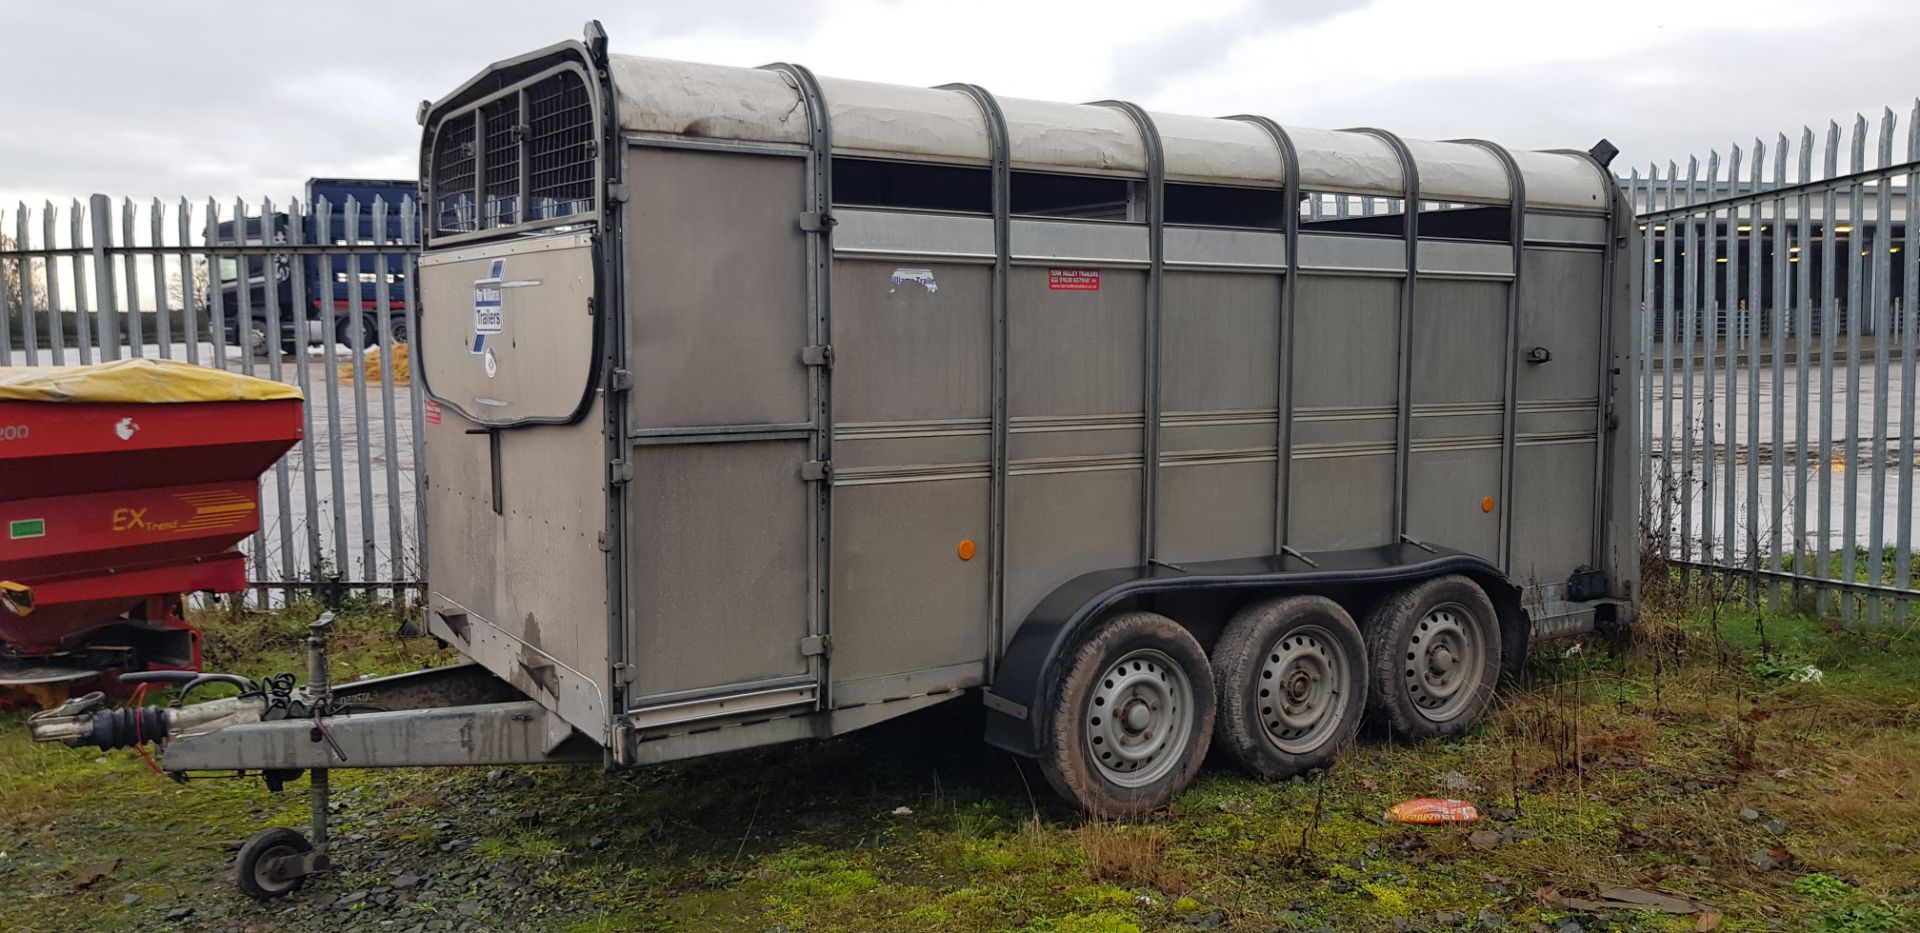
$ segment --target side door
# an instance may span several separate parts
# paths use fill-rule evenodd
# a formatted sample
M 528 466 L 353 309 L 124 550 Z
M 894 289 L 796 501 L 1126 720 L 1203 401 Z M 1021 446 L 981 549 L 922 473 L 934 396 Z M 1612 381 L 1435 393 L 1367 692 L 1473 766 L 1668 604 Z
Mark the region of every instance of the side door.
M 1605 220 L 1582 218 L 1576 229 L 1592 231 L 1592 247 L 1563 241 L 1551 246 L 1529 244 L 1522 255 L 1520 310 L 1517 323 L 1516 430 L 1514 459 L 1512 547 L 1508 572 L 1517 581 L 1540 586 L 1543 598 L 1564 598 L 1564 585 L 1576 567 L 1595 564 L 1602 360 L 1605 313 Z
M 627 408 L 634 479 L 627 495 L 628 657 L 632 672 L 630 717 L 639 730 L 775 707 L 810 706 L 818 700 L 816 622 L 824 532 L 817 502 L 819 476 L 808 479 L 814 377 L 805 359 L 810 317 L 807 235 L 799 227 L 808 167 L 805 150 L 757 152 L 636 146 L 628 151 L 625 338 L 634 382 Z

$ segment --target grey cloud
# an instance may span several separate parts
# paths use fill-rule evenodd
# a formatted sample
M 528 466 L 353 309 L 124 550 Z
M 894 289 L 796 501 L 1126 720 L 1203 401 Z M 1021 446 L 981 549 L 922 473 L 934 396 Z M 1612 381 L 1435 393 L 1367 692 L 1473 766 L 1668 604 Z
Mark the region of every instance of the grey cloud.
M 500 0 L 435 4 L 358 1 L 304 5 L 202 1 L 183 4 L 20 3 L 0 5 L 0 63 L 8 90 L 0 96 L 0 190 L 152 196 L 287 196 L 308 176 L 363 173 L 371 166 L 410 175 L 417 141 L 414 118 L 417 102 L 444 94 L 489 62 L 580 35 L 583 24 L 598 14 L 621 49 L 642 50 L 663 40 L 711 32 L 733 36 L 806 36 L 818 19 L 809 4 L 760 0 L 612 5 L 561 0 L 533 4 Z
M 1150 101 L 1157 109 L 1189 113 L 1252 112 L 1302 126 L 1377 126 L 1418 139 L 1482 137 L 1516 148 L 1586 148 L 1605 136 L 1623 150 L 1613 166 L 1623 172 L 1650 162 L 1684 161 L 1688 154 L 1750 146 L 1756 134 L 1771 148 L 1781 131 L 1797 144 L 1802 123 L 1823 134 L 1829 117 L 1848 129 L 1856 111 L 1876 122 L 1883 107 L 1892 105 L 1902 123 L 1895 158 L 1905 152 L 1907 123 L 1916 90 L 1911 50 L 1905 43 L 1857 41 L 1861 22 L 1872 21 L 1884 35 L 1910 35 L 1920 28 L 1920 6 L 1893 1 L 1828 23 L 1809 22 L 1790 30 L 1734 17 L 1712 36 L 1676 37 L 1642 50 L 1535 65 L 1509 65 L 1495 50 L 1420 49 L 1403 54 L 1441 56 L 1478 55 L 1477 73 L 1400 81 L 1388 86 L 1329 74 L 1309 92 L 1275 100 L 1272 77 L 1252 74 L 1236 84 L 1238 97 L 1195 102 L 1163 94 Z M 1218 59 L 1170 57 L 1177 74 L 1201 74 L 1224 59 L 1224 46 Z M 1181 36 L 1167 37 L 1164 48 L 1183 48 Z
M 1411 82 L 1393 90 L 1392 96 L 1353 94 L 1333 82 L 1280 118 L 1305 125 L 1377 125 L 1417 138 L 1483 137 L 1517 148 L 1586 148 L 1604 136 L 1622 150 L 1613 167 L 1623 173 L 1657 160 L 1663 171 L 1669 158 L 1684 164 L 1687 155 L 1718 149 L 1724 157 L 1735 143 L 1749 152 L 1756 134 L 1771 150 L 1782 131 L 1797 145 L 1803 123 L 1823 134 L 1829 117 L 1849 128 L 1853 113 L 1864 112 L 1872 124 L 1887 104 L 1896 109 L 1903 131 L 1896 143 L 1896 161 L 1902 157 L 1914 91 L 1910 53 L 1891 44 L 1851 46 L 1829 53 L 1830 63 L 1802 54 L 1785 72 L 1781 60 L 1755 54 L 1755 43 L 1731 41 L 1650 55 L 1494 70 L 1483 74 Z M 1819 48 L 1824 41 L 1812 34 L 1795 40 L 1804 53 Z M 1661 68 L 1658 82 L 1640 81 L 1639 68 Z
M 1170 82 L 1225 61 L 1233 49 L 1244 40 L 1308 26 L 1337 15 L 1364 9 L 1371 3 L 1348 0 L 1290 0 L 1286 2 L 1253 1 L 1251 9 L 1175 26 L 1150 40 L 1123 46 L 1114 53 L 1111 62 L 1116 94 L 1128 97 L 1155 95 Z
M 584 20 L 601 14 L 618 49 L 646 53 L 673 39 L 679 47 L 773 37 L 797 47 L 816 34 L 823 19 L 816 4 L 760 0 L 728 0 L 619 6 L 559 0 L 530 4 L 501 0 L 440 4 L 349 2 L 304 7 L 204 0 L 197 3 L 0 3 L 0 191 L 157 196 L 286 197 L 309 175 L 412 173 L 416 148 L 415 104 L 456 87 L 484 63 L 577 35 Z M 1296 30 L 1355 8 L 1337 0 L 1268 4 L 1256 2 L 1251 11 L 1174 28 L 1112 54 L 1102 92 L 1182 113 L 1253 112 L 1304 126 L 1376 125 L 1419 138 L 1479 136 L 1522 148 L 1583 147 L 1606 135 L 1623 149 L 1619 166 L 1640 165 L 1784 132 L 1894 105 L 1904 122 L 1916 89 L 1908 42 L 1860 40 L 1864 22 L 1882 37 L 1910 36 L 1920 29 L 1920 8 L 1900 1 L 1792 30 L 1759 31 L 1735 16 L 1719 34 L 1591 60 L 1525 67 L 1505 64 L 1497 50 L 1428 49 L 1426 55 L 1479 54 L 1478 74 L 1377 84 L 1329 75 L 1309 93 L 1279 97 L 1269 89 L 1292 67 L 1283 57 L 1232 73 L 1235 80 L 1206 100 L 1174 94 L 1175 82 L 1226 66 L 1242 39 Z M 983 54 L 975 72 L 954 77 L 995 86 L 996 62 Z M 815 62 L 826 73 L 862 77 L 861 61 Z

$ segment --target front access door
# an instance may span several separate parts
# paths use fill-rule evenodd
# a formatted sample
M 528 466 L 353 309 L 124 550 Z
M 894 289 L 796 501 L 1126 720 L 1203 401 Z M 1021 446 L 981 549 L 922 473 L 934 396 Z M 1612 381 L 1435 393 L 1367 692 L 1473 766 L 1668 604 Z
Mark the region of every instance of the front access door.
M 496 428 L 531 423 L 563 423 L 576 419 L 588 401 L 595 378 L 594 295 L 597 249 L 590 233 L 569 233 L 454 248 L 428 253 L 420 261 L 421 292 L 427 299 L 418 324 L 417 359 L 433 398 L 478 423 Z
M 599 411 L 593 405 L 597 247 L 589 233 L 561 233 L 434 250 L 420 260 L 421 311 L 411 350 L 417 373 L 431 393 L 414 428 L 423 440 L 419 492 L 427 515 L 422 546 L 433 630 L 515 687 L 546 704 L 588 735 L 599 735 L 607 720 L 606 555 L 598 544 L 606 522 L 606 455 Z

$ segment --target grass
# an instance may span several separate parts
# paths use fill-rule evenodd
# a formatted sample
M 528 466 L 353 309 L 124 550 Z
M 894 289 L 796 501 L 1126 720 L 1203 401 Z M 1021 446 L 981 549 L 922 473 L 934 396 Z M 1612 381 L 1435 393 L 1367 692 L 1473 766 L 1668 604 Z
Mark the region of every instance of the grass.
M 1482 727 L 1460 741 L 1404 745 L 1369 735 L 1326 775 L 1282 783 L 1261 783 L 1216 762 L 1163 818 L 1117 823 L 1079 820 L 1050 797 L 1034 766 L 977 743 L 978 718 L 960 702 L 832 742 L 764 749 L 611 775 L 587 768 L 341 772 L 341 869 L 286 904 L 264 909 L 238 900 L 220 876 L 230 855 L 221 846 L 266 825 L 302 825 L 304 794 L 267 795 L 255 781 L 198 781 L 183 787 L 149 774 L 132 753 L 103 754 L 29 744 L 19 715 L 0 716 L 0 929 L 110 929 L 158 926 L 171 904 L 222 905 L 223 925 L 273 928 L 309 919 L 301 899 L 385 883 L 366 853 L 389 850 L 424 872 L 515 870 L 528 879 L 522 898 L 488 904 L 491 928 L 576 930 L 1016 930 L 1038 933 L 1213 928 L 1234 930 L 1468 928 L 1486 912 L 1511 929 L 1553 928 L 1608 886 L 1656 891 L 1713 905 L 1724 930 L 1890 931 L 1920 928 L 1920 632 L 1843 625 L 1807 615 L 1761 615 L 1702 588 L 1658 593 L 1629 640 L 1545 647 L 1502 690 L 1499 706 Z M 304 618 L 294 615 L 208 622 L 219 663 L 253 674 L 294 667 Z M 395 640 L 390 622 L 369 614 L 342 620 L 340 664 L 355 675 L 451 660 L 425 640 Z M 1411 796 L 1466 796 L 1490 816 L 1479 825 L 1414 828 L 1385 824 L 1383 810 Z M 1612 930 L 1694 930 L 1700 917 L 1617 910 Z M 74 879 L 116 857 L 107 876 L 81 890 Z

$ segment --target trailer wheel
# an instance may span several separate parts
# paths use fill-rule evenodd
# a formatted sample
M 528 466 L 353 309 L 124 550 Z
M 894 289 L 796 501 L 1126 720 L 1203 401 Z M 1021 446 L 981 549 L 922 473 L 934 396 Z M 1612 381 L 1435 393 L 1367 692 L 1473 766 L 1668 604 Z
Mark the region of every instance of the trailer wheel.
M 1358 626 L 1340 605 L 1321 596 L 1290 596 L 1253 603 L 1236 613 L 1212 650 L 1217 702 L 1216 738 L 1239 765 L 1264 778 L 1282 779 L 1330 765 L 1339 752 L 1351 743 L 1364 715 L 1367 681 L 1366 649 Z
M 1128 612 L 1102 623 L 1067 657 L 1046 726 L 1047 742 L 1041 758 L 1042 770 L 1058 792 L 1088 814 L 1105 817 L 1133 816 L 1165 808 L 1199 771 L 1210 741 L 1214 715 L 1214 686 L 1206 656 L 1194 637 L 1170 618 L 1150 612 Z
M 312 850 L 313 846 L 303 834 L 285 827 L 265 830 L 255 834 L 242 845 L 237 856 L 236 882 L 241 892 L 254 900 L 265 901 L 297 890 L 305 882 L 306 874 L 288 874 L 282 867 L 284 858 L 302 855 Z
M 1501 641 L 1496 611 L 1484 591 L 1467 576 L 1449 575 L 1433 578 L 1387 597 L 1369 614 L 1364 629 L 1371 661 L 1370 712 L 1384 720 L 1395 735 L 1413 740 L 1460 734 L 1473 726 L 1487 711 L 1496 685 L 1501 657 Z

